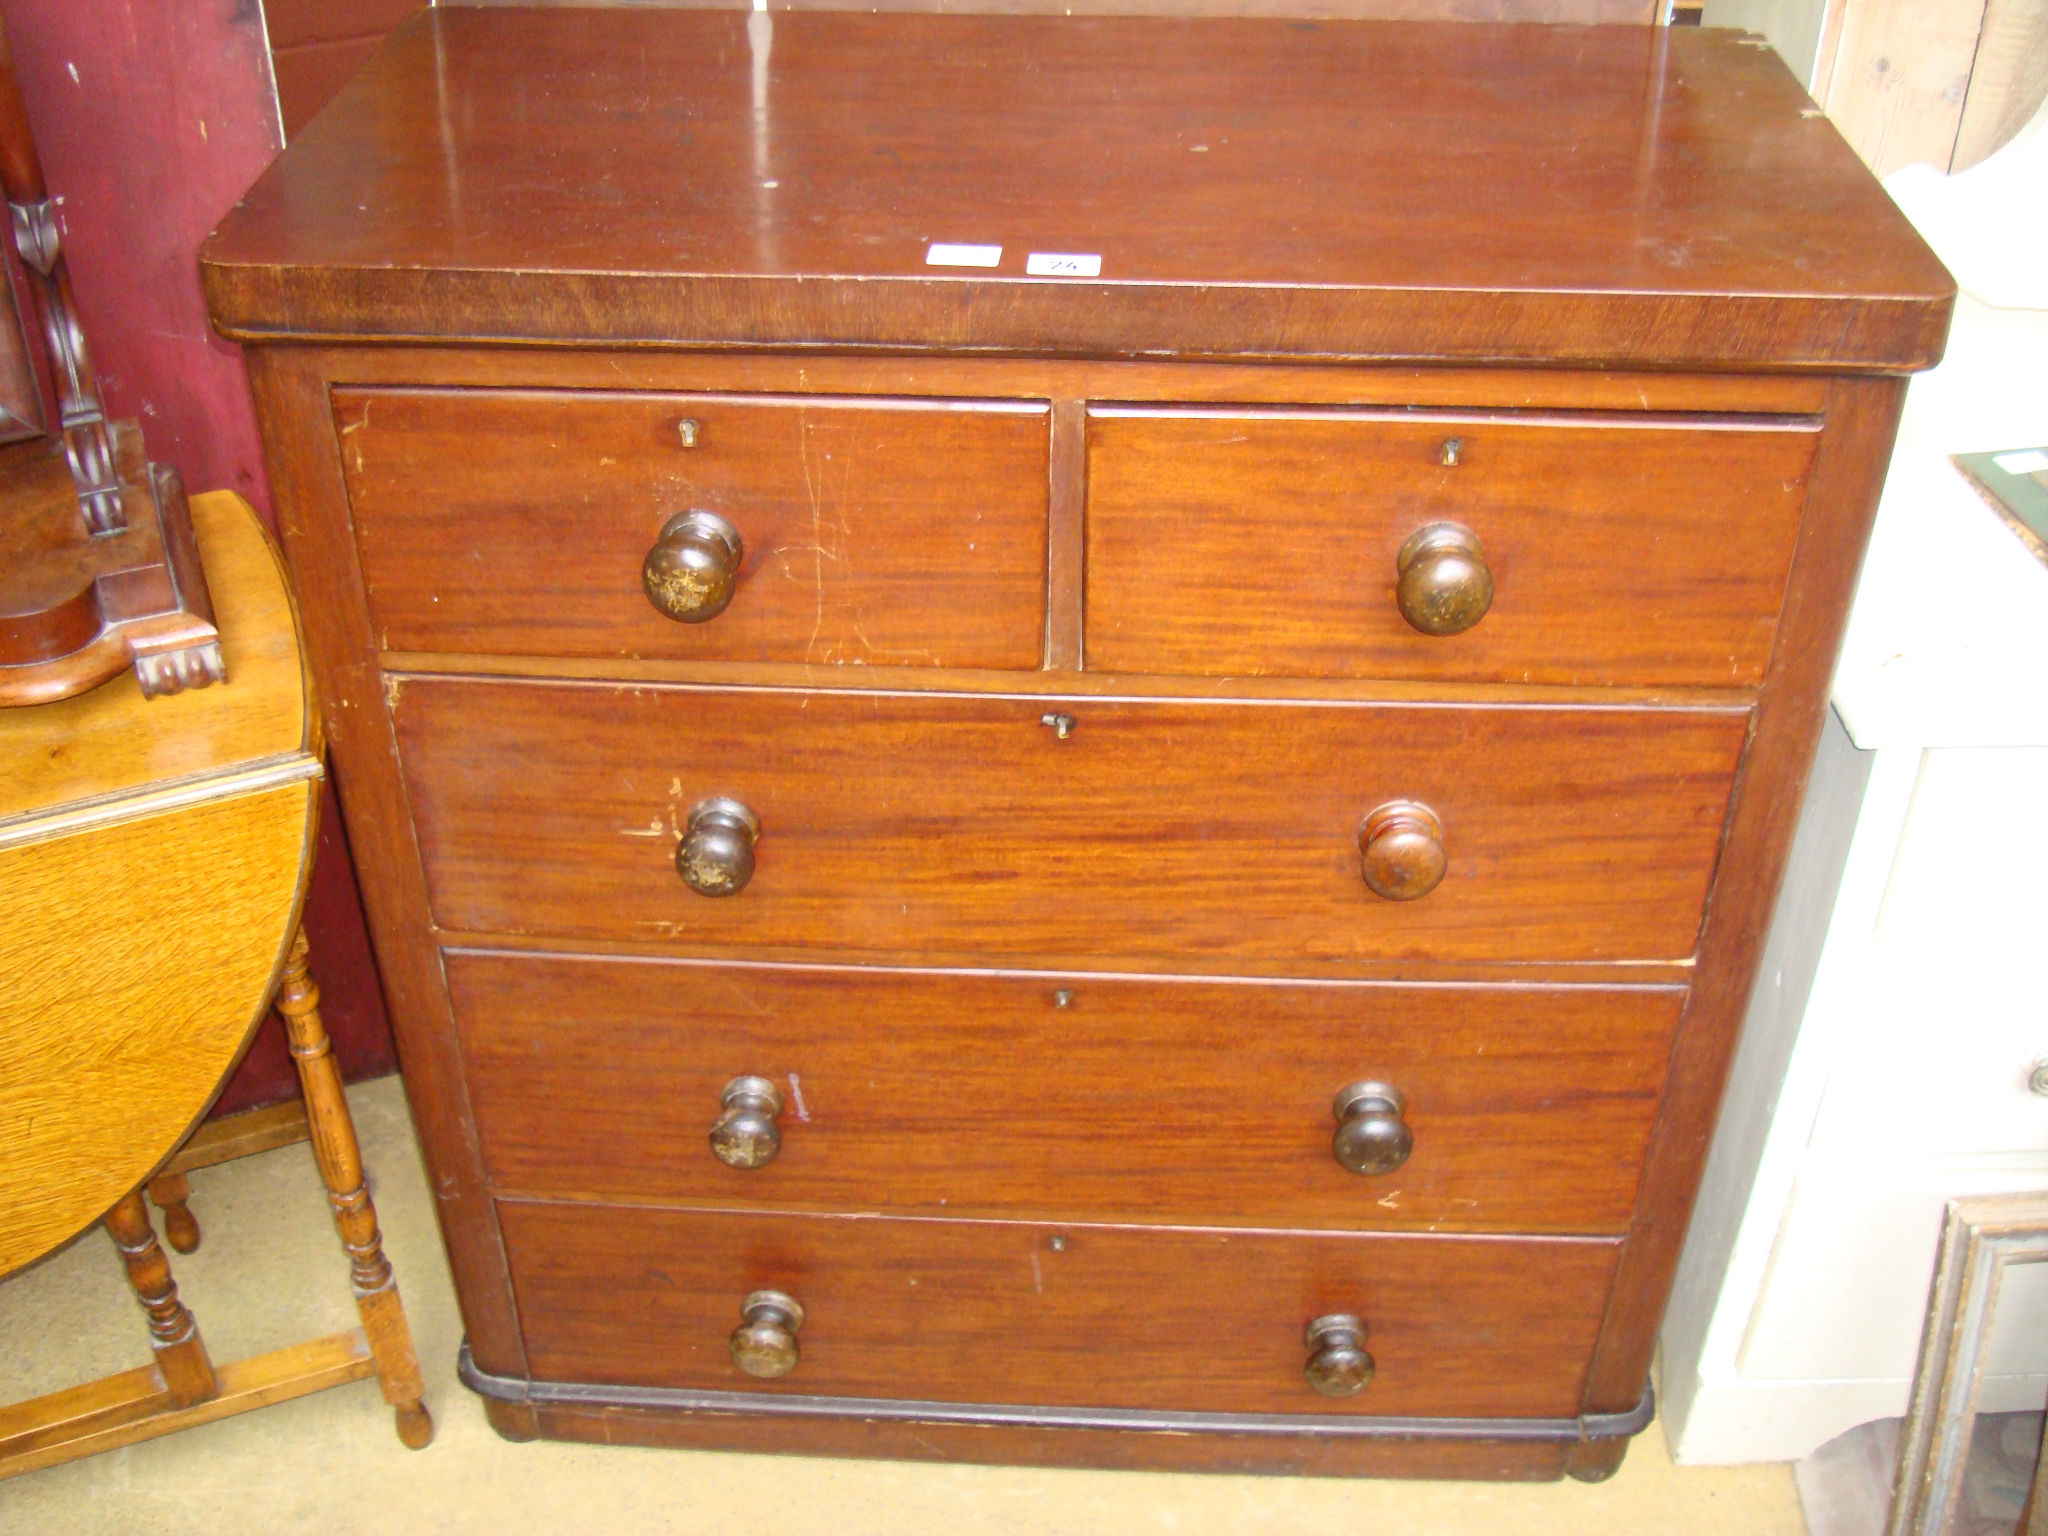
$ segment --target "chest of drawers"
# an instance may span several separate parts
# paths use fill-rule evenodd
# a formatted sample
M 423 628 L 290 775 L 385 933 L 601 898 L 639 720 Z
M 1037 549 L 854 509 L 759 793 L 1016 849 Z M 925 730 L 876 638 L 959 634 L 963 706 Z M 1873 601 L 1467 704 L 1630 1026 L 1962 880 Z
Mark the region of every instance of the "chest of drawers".
M 1939 354 L 1952 286 L 1770 54 L 1740 36 L 1616 28 L 442 8 L 406 28 L 235 209 L 204 255 L 215 319 L 248 355 L 332 727 L 337 774 L 469 1333 L 464 1372 L 504 1434 L 837 1453 L 1346 1473 L 1599 1477 L 1646 1421 L 1648 1359 L 1799 798 L 1905 375 Z

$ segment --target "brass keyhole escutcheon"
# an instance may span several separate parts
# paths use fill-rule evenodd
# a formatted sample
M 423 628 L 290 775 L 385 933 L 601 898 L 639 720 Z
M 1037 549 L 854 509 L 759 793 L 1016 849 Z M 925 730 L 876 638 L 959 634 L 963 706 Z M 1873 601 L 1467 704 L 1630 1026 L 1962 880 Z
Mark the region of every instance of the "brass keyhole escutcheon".
M 683 623 L 704 623 L 724 611 L 732 599 L 744 553 L 741 536 L 731 523 L 711 511 L 691 510 L 672 517 L 662 527 L 642 564 L 643 591 L 656 609 L 667 617 Z
M 1412 532 L 1397 554 L 1397 602 L 1404 619 L 1417 631 L 1434 636 L 1452 636 L 1474 628 L 1487 613 L 1494 595 L 1494 579 L 1476 534 L 1461 524 L 1437 521 Z

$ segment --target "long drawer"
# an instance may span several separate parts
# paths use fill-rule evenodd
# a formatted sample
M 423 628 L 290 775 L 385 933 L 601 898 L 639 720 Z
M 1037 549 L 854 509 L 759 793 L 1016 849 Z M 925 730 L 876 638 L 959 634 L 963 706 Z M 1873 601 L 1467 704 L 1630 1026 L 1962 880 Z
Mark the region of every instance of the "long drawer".
M 1769 659 L 1819 429 L 1812 419 L 1493 415 L 1098 405 L 1088 415 L 1086 654 L 1090 668 L 1142 672 L 1530 682 L 1729 686 L 1758 683 Z M 1456 579 L 1491 584 L 1482 616 L 1429 610 L 1451 596 L 1452 571 L 1422 554 L 1407 595 L 1432 623 L 1470 626 L 1425 634 L 1404 614 L 1400 556 L 1413 535 L 1447 522 L 1471 537 Z
M 595 391 L 358 389 L 335 391 L 334 406 L 358 547 L 378 641 L 386 649 L 510 654 L 1033 668 L 1041 664 L 1045 621 L 1048 407 L 1042 402 L 608 393 Z M 642 589 L 642 563 L 671 518 L 693 510 L 717 514 L 740 536 L 740 558 L 728 606 L 704 622 L 679 622 L 657 611 Z
M 1311 705 L 873 694 L 410 677 L 396 681 L 394 714 L 435 916 L 444 929 L 682 942 L 1019 955 L 1498 960 L 1659 960 L 1691 954 L 1748 716 L 1739 710 Z M 1387 900 L 1362 881 L 1360 831 L 1377 807 L 1421 802 L 1441 830 L 1442 882 L 1421 899 Z M 717 796 L 741 801 L 759 826 L 752 880 L 734 896 L 697 895 L 678 874 L 677 846 L 695 810 Z
M 1266 1225 L 1617 1233 L 1625 1229 L 1683 995 L 1679 988 L 1544 988 L 1228 982 L 651 961 L 455 950 L 444 958 L 485 1161 L 500 1192 L 691 1204 L 767 1203 L 785 1207 L 1067 1214 Z M 1357 1104 L 1346 1136 L 1410 1137 L 1412 1150 L 1387 1172 L 1351 1172 L 1335 1155 L 1338 1091 L 1362 1081 L 1384 1081 L 1401 1099 Z M 733 1125 L 750 1133 L 766 1118 L 779 1147 L 746 1142 L 737 1168 L 715 1156 L 709 1132 L 729 1107 L 723 1090 L 745 1076 L 761 1078 L 774 1097 L 740 1088 L 729 1103 Z
M 1606 1240 L 1357 1235 L 698 1211 L 501 1200 L 498 1206 L 531 1370 L 537 1379 L 599 1384 L 955 1401 L 1248 1412 L 1465 1416 L 1574 1414 L 1619 1246 Z M 767 1288 L 791 1296 L 804 1310 L 795 1369 L 763 1381 L 736 1369 L 727 1344 L 748 1295 Z M 1306 1383 L 1305 1325 L 1332 1313 L 1360 1318 L 1376 1368 L 1371 1384 L 1352 1396 L 1324 1396 Z

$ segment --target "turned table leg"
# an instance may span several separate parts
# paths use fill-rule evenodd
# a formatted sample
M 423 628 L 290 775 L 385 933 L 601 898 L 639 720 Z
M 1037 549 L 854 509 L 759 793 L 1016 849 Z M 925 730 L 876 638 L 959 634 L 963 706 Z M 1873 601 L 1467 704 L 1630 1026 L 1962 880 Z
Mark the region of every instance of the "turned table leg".
M 218 1396 L 219 1384 L 192 1314 L 179 1300 L 167 1257 L 159 1245 L 140 1188 L 123 1197 L 104 1218 L 104 1224 L 123 1257 L 129 1283 L 147 1315 L 156 1362 L 173 1402 L 183 1408 Z
M 365 1183 L 359 1147 L 341 1080 L 318 1009 L 319 993 L 308 971 L 308 945 L 302 929 L 293 938 L 276 1003 L 284 1022 L 302 1086 L 315 1157 L 328 1190 L 336 1225 L 351 1262 L 351 1283 L 386 1401 L 395 1407 L 399 1437 L 408 1448 L 422 1448 L 431 1440 L 434 1426 L 422 1401 L 423 1385 L 415 1351 L 390 1264 L 383 1253 L 374 1207 Z
M 189 1207 L 190 1188 L 187 1176 L 182 1173 L 168 1173 L 151 1179 L 146 1186 L 150 1200 L 162 1211 L 164 1219 L 164 1237 L 174 1251 L 188 1255 L 197 1251 L 201 1241 L 201 1230 Z

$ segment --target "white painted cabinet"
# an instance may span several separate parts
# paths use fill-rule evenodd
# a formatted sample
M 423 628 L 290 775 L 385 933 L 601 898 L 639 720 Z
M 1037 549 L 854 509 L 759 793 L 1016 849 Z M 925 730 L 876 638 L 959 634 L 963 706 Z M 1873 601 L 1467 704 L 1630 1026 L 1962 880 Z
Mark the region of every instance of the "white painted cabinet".
M 1664 1428 L 1681 1463 L 1797 1459 L 1858 1422 L 1904 1413 L 1944 1202 L 1960 1194 L 2048 1188 L 2048 1099 L 2029 1090 L 2029 1068 L 2048 1055 L 2048 568 L 2035 561 L 1948 464 L 1948 454 L 2048 443 L 2048 307 L 1995 309 L 1964 296 L 1944 365 L 1914 382 L 1836 683 L 1834 706 L 1663 1334 Z M 2009 1284 L 1984 1402 L 1989 1409 L 2040 1405 L 2048 1389 L 2048 1266 L 2025 1266 Z M 1921 218 L 1916 181 L 1900 199 L 1968 285 L 1967 268 L 1943 244 L 1941 208 Z M 2048 134 L 2038 134 L 2015 158 L 2038 169 L 2035 203 L 2048 202 Z

